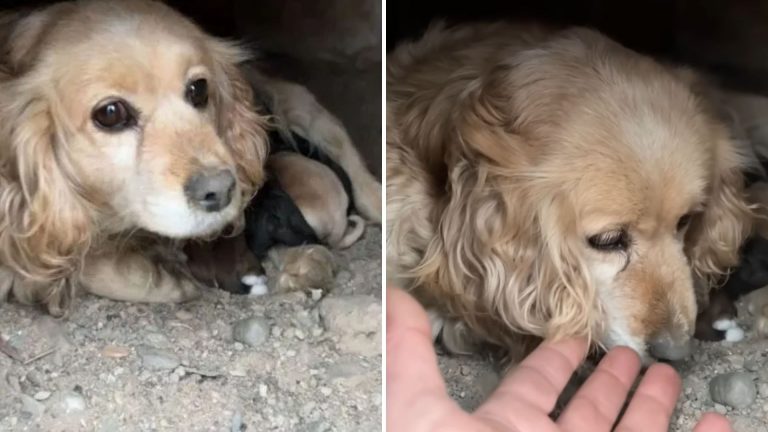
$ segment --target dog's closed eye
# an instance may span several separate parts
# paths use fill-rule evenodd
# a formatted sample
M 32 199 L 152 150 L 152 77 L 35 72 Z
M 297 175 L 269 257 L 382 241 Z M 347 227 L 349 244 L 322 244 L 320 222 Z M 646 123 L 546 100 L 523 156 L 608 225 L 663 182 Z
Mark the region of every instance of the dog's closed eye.
M 678 232 L 683 232 L 689 226 L 691 221 L 695 214 L 695 213 L 691 212 L 682 216 L 678 221 L 677 226 L 676 228 Z
M 629 247 L 629 235 L 626 230 L 622 228 L 605 232 L 588 237 L 588 244 L 594 249 L 607 252 L 624 251 Z

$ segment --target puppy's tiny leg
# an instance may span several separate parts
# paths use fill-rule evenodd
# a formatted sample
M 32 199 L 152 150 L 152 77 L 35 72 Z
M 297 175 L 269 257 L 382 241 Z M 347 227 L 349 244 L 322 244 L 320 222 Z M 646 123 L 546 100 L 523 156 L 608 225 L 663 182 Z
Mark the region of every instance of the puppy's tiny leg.
M 200 290 L 198 284 L 189 277 L 179 272 L 175 272 L 158 264 L 152 262 L 145 256 L 134 253 L 94 256 L 87 258 L 80 280 L 83 287 L 91 293 L 115 300 L 136 302 L 159 303 L 174 303 L 192 300 L 200 296 Z
M 459 321 L 451 320 L 445 320 L 441 335 L 442 344 L 451 354 L 468 355 L 478 352 L 478 342 L 472 333 L 465 324 Z
M 436 310 L 432 309 L 428 309 L 427 312 L 428 318 L 430 323 L 432 339 L 433 343 L 437 342 L 437 339 L 443 327 L 444 321 L 442 317 Z
M 336 246 L 337 248 L 342 249 L 349 247 L 357 241 L 363 235 L 365 228 L 365 221 L 360 217 L 356 215 L 350 215 L 347 220 L 347 226 L 344 235 Z
M 251 273 L 243 275 L 240 282 L 250 288 L 248 294 L 252 296 L 260 296 L 264 295 L 268 293 L 267 281 L 267 277 L 264 275 L 258 275 Z

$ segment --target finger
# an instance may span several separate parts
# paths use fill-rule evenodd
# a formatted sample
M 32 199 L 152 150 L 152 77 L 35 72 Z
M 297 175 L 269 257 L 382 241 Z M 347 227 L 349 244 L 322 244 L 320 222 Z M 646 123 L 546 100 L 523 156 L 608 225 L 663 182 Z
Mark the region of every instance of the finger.
M 709 412 L 704 414 L 695 427 L 693 432 L 731 432 L 733 431 L 727 418 L 719 414 Z
M 658 363 L 653 365 L 648 369 L 632 399 L 616 431 L 621 432 L 639 431 L 646 432 L 666 432 L 681 388 L 681 381 L 678 375 L 672 367 L 665 364 Z
M 573 372 L 583 360 L 587 350 L 586 340 L 580 339 L 568 339 L 556 342 L 544 342 L 504 379 L 488 400 L 474 414 L 492 419 L 497 423 L 515 425 L 522 430 L 543 430 L 539 424 L 520 424 L 522 419 L 536 416 L 521 416 L 521 414 L 543 413 L 545 417 L 553 409 L 558 397 L 570 378 Z
M 397 413 L 397 418 L 388 414 L 388 420 L 392 425 L 399 421 L 409 421 L 417 418 L 420 424 L 427 425 L 444 413 L 446 405 L 451 406 L 452 402 L 447 395 L 446 388 L 438 368 L 436 355 L 433 347 L 429 322 L 425 311 L 411 296 L 399 289 L 389 288 L 387 292 L 387 326 L 386 345 L 387 357 L 386 363 L 387 401 L 388 413 Z M 408 423 L 409 430 L 420 430 L 416 424 Z M 408 415 L 415 412 L 414 416 Z
M 573 397 L 564 411 L 558 419 L 558 424 L 565 430 L 571 430 L 610 431 L 623 406 L 629 391 L 640 370 L 641 364 L 639 357 L 632 349 L 621 347 L 612 350 L 607 353 L 591 376 Z

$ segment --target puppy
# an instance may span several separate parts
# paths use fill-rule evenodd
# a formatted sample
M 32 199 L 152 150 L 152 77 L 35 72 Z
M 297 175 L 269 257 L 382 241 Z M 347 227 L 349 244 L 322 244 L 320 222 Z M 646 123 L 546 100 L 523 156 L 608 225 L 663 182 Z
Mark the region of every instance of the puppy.
M 360 238 L 364 230 L 364 221 L 357 215 L 348 215 L 351 202 L 339 178 L 325 165 L 296 153 L 288 152 L 281 152 L 271 156 L 268 160 L 267 169 L 285 193 L 295 205 L 304 221 L 312 229 L 304 238 L 288 239 L 284 240 L 277 238 L 281 233 L 291 231 L 286 227 L 272 225 L 272 233 L 281 244 L 295 247 L 296 239 L 303 243 L 322 243 L 337 249 L 347 248 Z M 259 223 L 258 210 L 267 210 L 266 206 L 259 204 L 258 195 L 247 212 L 246 230 L 250 240 L 252 235 L 263 238 L 265 233 L 257 234 L 257 230 L 262 231 L 265 224 Z M 251 249 L 258 254 L 265 244 L 251 243 Z
M 400 46 L 387 60 L 387 255 L 390 280 L 409 289 L 447 324 L 443 330 L 464 329 L 474 338 L 523 355 L 540 338 L 585 337 L 601 347 L 630 346 L 648 362 L 651 356 L 675 360 L 686 356 L 695 327 L 697 301 L 706 304 L 709 286 L 738 261 L 739 246 L 751 230 L 753 215 L 744 195 L 742 168 L 746 162 L 724 124 L 697 91 L 701 85 L 693 73 L 660 64 L 620 46 L 596 32 L 580 28 L 560 30 L 503 24 L 432 28 L 418 41 Z
M 197 279 L 209 285 L 215 285 L 234 293 L 262 294 L 266 292 L 265 277 L 260 263 L 274 246 L 300 246 L 322 243 L 338 249 L 348 247 L 364 233 L 364 221 L 357 215 L 348 215 L 353 206 L 349 198 L 351 194 L 351 182 L 342 169 L 322 151 L 299 136 L 292 136 L 295 147 L 288 145 L 281 135 L 273 131 L 269 134 L 271 150 L 278 152 L 270 156 L 267 166 L 269 178 L 251 202 L 246 211 L 246 227 L 244 235 L 225 237 L 209 242 L 189 244 L 186 250 L 190 269 Z M 283 271 L 278 279 L 278 289 L 288 289 L 326 287 L 333 275 L 333 265 L 318 265 L 316 256 L 325 257 L 308 249 L 306 253 L 300 252 L 279 254 L 288 258 L 276 260 Z M 311 276 L 318 272 L 323 277 Z M 315 268 L 327 269 L 331 271 L 320 271 Z
M 23 302 L 42 302 L 52 314 L 62 314 L 77 289 L 119 300 L 172 303 L 197 297 L 199 285 L 174 263 L 158 258 L 179 255 L 178 240 L 215 235 L 227 225 L 243 226 L 243 210 L 264 179 L 263 167 L 267 153 L 263 118 L 253 107 L 251 88 L 237 65 L 248 57 L 240 47 L 205 34 L 190 21 L 158 1 L 88 1 L 64 2 L 40 10 L 3 16 L 0 32 L 0 155 L 0 264 L 13 273 L 12 294 Z M 169 253 L 151 253 L 155 246 L 174 249 Z

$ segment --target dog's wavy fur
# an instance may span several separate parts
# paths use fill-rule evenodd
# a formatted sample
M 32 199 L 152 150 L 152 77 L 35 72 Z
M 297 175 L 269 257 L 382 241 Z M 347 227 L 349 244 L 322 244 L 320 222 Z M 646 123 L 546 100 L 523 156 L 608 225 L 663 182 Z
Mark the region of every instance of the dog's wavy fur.
M 159 2 L 145 1 L 81 1 L 63 3 L 36 11 L 6 15 L 0 18 L 0 185 L 0 263 L 15 274 L 14 295 L 24 301 L 38 301 L 47 304 L 52 313 L 62 313 L 82 277 L 91 257 L 122 248 L 131 233 L 137 230 L 154 231 L 115 206 L 113 191 L 102 185 L 111 185 L 111 173 L 98 168 L 105 162 L 95 158 L 78 160 L 72 147 L 86 142 L 98 146 L 98 140 L 89 130 L 91 106 L 83 106 L 80 99 L 87 88 L 63 88 L 63 82 L 77 73 L 84 77 L 79 83 L 98 85 L 99 74 L 113 74 L 134 85 L 131 67 L 136 64 L 154 71 L 168 65 L 151 65 L 149 49 L 170 40 L 182 44 L 180 50 L 193 49 L 190 55 L 208 68 L 211 91 L 211 115 L 193 124 L 201 131 L 210 126 L 211 136 L 188 136 L 182 120 L 169 134 L 160 156 L 178 157 L 178 161 L 169 163 L 170 176 L 184 177 L 196 163 L 185 149 L 193 139 L 209 140 L 199 157 L 231 164 L 236 176 L 240 196 L 239 207 L 209 226 L 205 234 L 212 234 L 229 223 L 241 223 L 242 210 L 263 180 L 263 165 L 266 155 L 264 119 L 253 110 L 251 90 L 237 66 L 248 57 L 245 51 L 234 44 L 206 35 L 192 23 Z M 121 26 L 136 26 L 132 39 L 120 45 L 106 45 L 98 39 L 106 35 L 108 41 Z M 104 70 L 88 70 L 79 60 L 112 55 L 113 62 L 100 63 Z M 130 47 L 131 51 L 115 56 L 124 47 Z M 100 22 L 107 20 L 115 27 L 110 28 Z M 179 92 L 185 91 L 182 77 Z
M 529 349 L 538 337 L 584 336 L 601 345 L 628 344 L 644 355 L 647 342 L 666 330 L 685 340 L 693 333 L 697 300 L 704 302 L 709 284 L 737 262 L 739 246 L 752 227 L 752 211 L 745 200 L 741 168 L 746 162 L 702 97 L 694 94 L 700 85 L 692 72 L 662 66 L 586 29 L 555 30 L 506 24 L 468 25 L 450 28 L 438 23 L 418 41 L 400 46 L 387 59 L 387 238 L 388 280 L 411 290 L 427 306 L 471 332 L 474 338 L 514 351 L 523 343 Z M 633 259 L 651 264 L 633 274 L 634 279 L 607 290 L 622 303 L 620 307 L 602 296 L 596 275 L 589 258 L 583 217 L 586 212 L 611 207 L 612 201 L 644 205 L 621 189 L 622 181 L 641 191 L 655 188 L 650 177 L 667 173 L 653 164 L 666 160 L 680 163 L 680 185 L 688 182 L 702 200 L 680 245 L 655 243 L 653 237 L 644 248 L 660 248 Z M 657 115 L 666 131 L 636 129 L 630 138 L 675 138 L 656 145 L 640 146 L 646 160 L 627 150 L 616 130 Z M 615 316 L 627 317 L 630 335 L 608 338 Z M 675 182 L 660 191 L 669 201 L 685 194 Z M 603 183 L 620 185 L 590 188 L 589 175 L 605 171 Z M 636 216 L 630 208 L 617 208 L 618 214 Z M 694 297 L 694 277 L 702 288 Z M 666 261 L 679 263 L 662 272 Z M 659 218 L 682 216 L 662 213 Z

